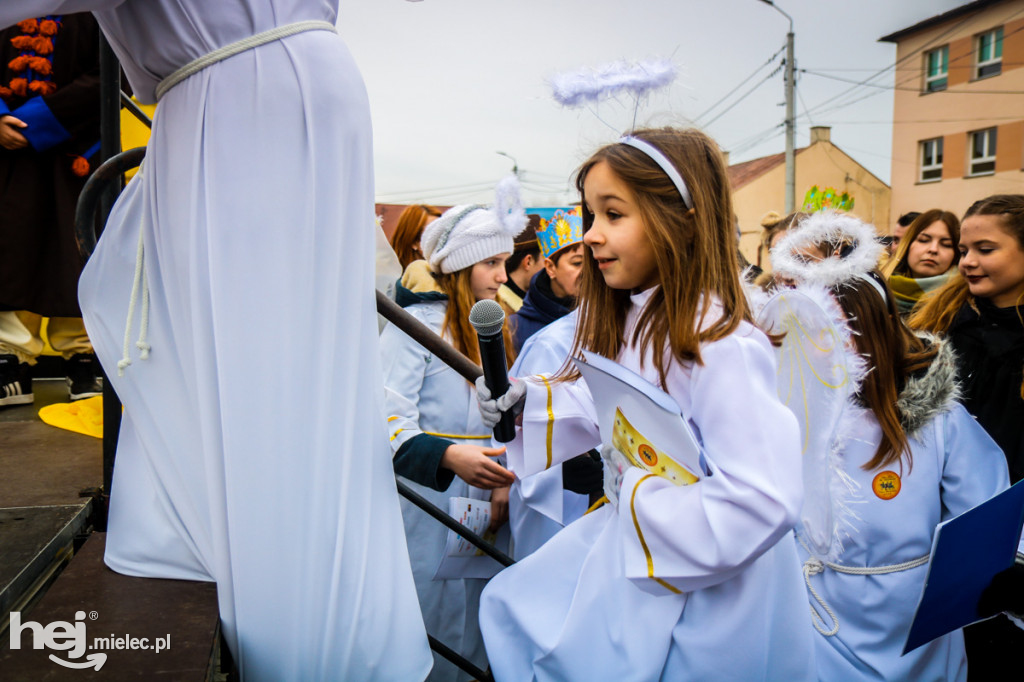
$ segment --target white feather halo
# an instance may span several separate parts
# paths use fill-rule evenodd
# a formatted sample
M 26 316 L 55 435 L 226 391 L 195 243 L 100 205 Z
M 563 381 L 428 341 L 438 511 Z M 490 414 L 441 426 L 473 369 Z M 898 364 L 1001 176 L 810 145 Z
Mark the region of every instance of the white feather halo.
M 495 203 L 493 209 L 499 222 L 507 233 L 514 237 L 520 234 L 528 226 L 529 219 L 526 214 L 521 194 L 520 184 L 516 175 L 509 175 L 501 180 L 495 187 Z
M 877 241 L 874 227 L 849 214 L 831 210 L 822 210 L 811 215 L 785 234 L 770 253 L 774 272 L 798 281 L 831 287 L 864 274 L 876 268 L 884 250 L 884 246 Z M 826 257 L 819 260 L 805 255 L 804 251 L 822 244 L 830 245 L 836 252 L 845 247 L 853 247 L 843 256 Z
M 576 107 L 614 95 L 622 91 L 628 92 L 638 98 L 654 90 L 670 84 L 677 77 L 677 70 L 670 60 L 658 59 L 631 63 L 623 60 L 593 68 L 585 68 L 574 71 L 557 74 L 549 79 L 555 100 L 566 107 Z

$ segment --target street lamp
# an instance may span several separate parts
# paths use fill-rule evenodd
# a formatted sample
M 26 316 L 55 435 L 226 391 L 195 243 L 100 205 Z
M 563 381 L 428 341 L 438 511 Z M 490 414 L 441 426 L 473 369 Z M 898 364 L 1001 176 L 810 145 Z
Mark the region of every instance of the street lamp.
M 519 174 L 518 164 L 515 158 L 509 154 L 502 151 L 496 151 L 495 153 L 499 155 L 503 156 L 509 159 L 513 162 L 513 166 L 512 171 L 514 175 L 518 178 Z
M 793 20 L 791 16 L 780 8 L 771 0 L 760 0 L 780 13 L 789 20 L 789 30 L 787 34 L 785 81 L 786 126 L 785 155 L 786 174 L 785 183 L 785 210 L 787 214 L 793 212 L 795 207 L 795 86 L 794 73 L 795 69 Z

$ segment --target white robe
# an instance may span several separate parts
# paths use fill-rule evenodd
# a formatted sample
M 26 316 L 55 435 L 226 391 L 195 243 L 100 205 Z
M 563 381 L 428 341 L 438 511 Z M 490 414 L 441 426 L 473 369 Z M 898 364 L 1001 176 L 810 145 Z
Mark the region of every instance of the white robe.
M 358 70 L 339 35 L 312 30 L 252 49 L 198 72 L 169 91 L 159 103 L 144 168 L 123 192 L 80 282 L 80 299 L 90 337 L 125 408 L 112 490 L 106 560 L 111 569 L 133 576 L 216 581 L 223 630 L 245 680 L 414 680 L 424 678 L 432 665 L 411 577 L 386 438 L 372 287 L 374 239 L 372 144 L 367 97 Z M 177 68 L 228 43 L 298 20 L 336 21 L 336 2 L 332 0 L 6 0 L 0 4 L 0 26 L 31 16 L 93 10 L 141 101 L 153 102 L 155 85 Z M 141 360 L 135 346 L 125 376 L 117 377 L 140 231 L 151 304 L 148 323 L 149 360 Z
M 509 502 L 509 518 L 514 544 L 515 559 L 519 560 L 531 554 L 565 526 L 583 516 L 589 505 L 588 496 L 563 489 L 562 466 L 554 464 L 551 468 L 521 480 L 517 479 L 510 489 Z M 549 324 L 527 338 L 509 373 L 512 377 L 523 377 L 542 374 L 552 375 L 562 367 L 571 350 L 578 315 L 576 310 Z
M 1006 462 L 1001 450 L 960 404 L 930 420 L 910 442 L 913 467 L 895 465 L 867 471 L 860 467 L 873 457 L 882 432 L 872 413 L 860 410 L 855 435 L 843 451 L 844 470 L 859 486 L 858 498 L 850 506 L 860 519 L 854 522 L 858 530 L 845 540 L 843 551 L 835 563 L 853 567 L 875 567 L 899 564 L 929 554 L 935 526 L 990 498 L 1010 485 Z M 957 630 L 905 655 L 901 655 L 928 569 L 927 564 L 905 571 L 869 576 L 843 574 L 827 568 L 809 581 L 838 617 L 839 631 L 829 638 L 814 631 L 819 680 L 902 680 L 922 682 L 966 679 L 967 667 L 962 630 Z M 874 494 L 872 480 L 885 470 L 900 475 L 899 493 L 887 501 Z M 827 629 L 833 624 L 810 593 L 807 598 L 825 619 Z M 804 547 L 798 547 L 802 560 L 809 557 Z
M 393 452 L 414 436 L 426 432 L 443 435 L 447 440 L 490 446 L 491 432 L 483 425 L 472 386 L 460 375 L 390 323 L 381 333 L 381 355 L 383 362 L 387 414 Z M 417 592 L 427 630 L 432 635 L 482 668 L 486 668 L 487 660 L 478 623 L 479 597 L 486 581 L 478 579 L 433 580 L 445 547 L 447 528 L 402 497 L 401 506 Z M 471 486 L 456 476 L 446 491 L 438 491 L 402 477 L 415 491 L 447 513 L 450 497 L 466 497 L 489 501 L 491 492 Z M 440 335 L 447 303 L 442 300 L 411 305 L 405 310 Z M 450 663 L 435 654 L 435 666 L 428 679 L 432 682 L 470 679 Z M 460 438 L 456 436 L 478 436 L 474 438 Z
M 529 557 L 495 577 L 483 593 L 480 623 L 495 676 L 498 681 L 591 679 L 642 680 L 806 680 L 814 678 L 813 643 L 806 627 L 806 599 L 791 531 L 801 504 L 799 435 L 796 421 L 776 397 L 774 356 L 767 338 L 745 323 L 728 338 L 702 346 L 703 365 L 670 363 L 666 390 L 676 399 L 703 444 L 712 474 L 693 486 L 681 487 L 632 467 L 624 476 L 616 509 L 608 504 L 565 528 Z M 599 444 L 592 400 L 583 381 L 572 384 L 528 384 L 523 426 L 509 449 L 509 467 L 521 477 L 546 468 L 548 454 L 555 463 Z M 629 346 L 616 360 L 656 383 L 658 376 L 649 356 L 641 367 L 639 352 Z M 627 321 L 627 338 L 651 292 L 636 294 Z M 548 395 L 555 418 L 549 421 Z

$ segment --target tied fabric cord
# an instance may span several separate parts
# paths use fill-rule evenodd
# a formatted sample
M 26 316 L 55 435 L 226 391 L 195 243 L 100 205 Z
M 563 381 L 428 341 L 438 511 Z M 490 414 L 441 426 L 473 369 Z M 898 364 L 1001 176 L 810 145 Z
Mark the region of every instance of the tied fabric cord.
M 833 628 L 825 630 L 826 622 L 812 604 L 810 608 L 814 627 L 821 634 L 827 637 L 833 636 L 839 632 L 839 623 L 838 618 L 825 601 L 813 587 L 810 578 L 822 572 L 827 568 L 843 574 L 854 575 L 880 575 L 908 570 L 924 565 L 929 562 L 930 554 L 898 564 L 876 567 L 856 567 L 844 566 L 821 560 L 813 555 L 803 563 L 803 573 L 808 589 L 817 602 L 822 607 L 833 623 Z M 797 536 L 798 541 L 810 555 L 810 551 L 801 537 Z
M 297 22 L 274 28 L 226 45 L 192 61 L 178 69 L 164 79 L 156 86 L 155 93 L 158 101 L 172 88 L 183 80 L 211 65 L 247 50 L 302 32 L 314 30 L 324 30 L 336 32 L 336 27 L 331 23 L 319 20 Z
M 125 328 L 122 359 L 117 362 L 118 376 L 124 376 L 125 370 L 131 363 L 130 354 L 130 343 L 132 320 L 140 293 L 142 298 L 139 340 L 135 343 L 140 352 L 140 359 L 144 360 L 148 359 L 151 346 L 147 343 L 149 308 L 149 295 L 148 282 L 145 275 L 144 254 L 144 229 L 140 227 L 134 276 L 130 297 Z M 140 166 L 139 175 L 143 171 Z
M 155 92 L 158 101 L 171 89 L 180 82 L 209 66 L 235 55 L 265 44 L 302 32 L 316 30 L 336 31 L 336 27 L 327 21 L 312 20 L 292 23 L 265 31 L 217 49 L 179 68 L 157 85 Z M 140 333 L 135 345 L 140 351 L 140 359 L 148 359 L 151 347 L 148 343 L 149 292 L 147 279 L 145 275 L 143 233 L 140 229 L 134 277 L 125 328 L 122 358 L 117 362 L 118 376 L 124 376 L 125 370 L 131 364 L 130 343 L 132 320 L 140 295 L 142 299 L 141 306 Z M 139 174 L 143 171 L 140 165 Z

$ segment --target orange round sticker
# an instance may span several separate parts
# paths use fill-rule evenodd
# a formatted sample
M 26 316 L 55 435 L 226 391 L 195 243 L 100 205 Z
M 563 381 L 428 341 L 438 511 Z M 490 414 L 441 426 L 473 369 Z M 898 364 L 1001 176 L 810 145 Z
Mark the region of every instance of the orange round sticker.
M 892 499 L 899 494 L 901 487 L 901 481 L 899 475 L 892 471 L 883 471 L 875 476 L 872 483 L 872 488 L 875 495 L 881 499 L 886 500 Z
M 649 445 L 643 442 L 638 448 L 638 453 L 643 462 L 650 466 L 655 466 L 659 460 L 654 449 Z

